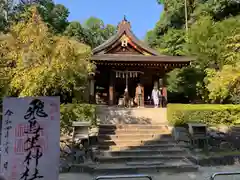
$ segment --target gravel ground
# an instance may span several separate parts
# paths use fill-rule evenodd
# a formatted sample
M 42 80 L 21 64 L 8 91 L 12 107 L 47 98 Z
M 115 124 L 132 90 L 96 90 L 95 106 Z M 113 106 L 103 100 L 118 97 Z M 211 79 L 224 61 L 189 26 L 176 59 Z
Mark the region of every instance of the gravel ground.
M 218 172 L 228 172 L 239 171 L 240 173 L 240 165 L 233 165 L 235 166 L 231 166 L 211 167 L 200 167 L 198 172 L 185 173 L 171 174 L 164 173 L 158 174 L 153 174 L 151 175 L 153 179 L 154 180 L 208 180 L 213 173 Z M 60 180 L 94 180 L 94 177 L 88 174 L 84 174 L 80 173 L 76 174 L 77 173 L 69 173 L 65 174 L 60 174 Z M 236 175 L 232 176 L 219 176 L 214 179 L 218 180 L 240 180 L 240 175 Z M 135 179 L 132 178 L 128 180 L 140 180 L 140 179 Z M 116 179 L 114 180 L 118 180 L 120 179 Z M 146 179 L 142 179 L 141 180 L 145 180 Z

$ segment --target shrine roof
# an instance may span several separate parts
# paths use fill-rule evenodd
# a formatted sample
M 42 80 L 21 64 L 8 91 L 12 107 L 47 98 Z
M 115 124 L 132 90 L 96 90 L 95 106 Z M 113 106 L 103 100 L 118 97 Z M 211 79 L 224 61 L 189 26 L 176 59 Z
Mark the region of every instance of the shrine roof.
M 119 24 L 118 27 L 118 32 L 102 44 L 97 47 L 93 49 L 93 53 L 92 60 L 95 61 L 141 61 L 164 62 L 170 62 L 168 61 L 177 62 L 190 62 L 192 59 L 188 57 L 180 56 L 169 56 L 160 54 L 155 50 L 149 47 L 144 43 L 137 38 L 131 30 L 131 27 L 130 22 L 127 21 L 125 17 L 124 18 Z
M 192 59 L 188 57 L 180 56 L 167 56 L 163 55 L 157 56 L 147 56 L 131 54 L 126 55 L 124 54 L 102 54 L 98 55 L 94 55 L 92 58 L 93 61 L 112 61 L 135 62 L 142 62 L 146 61 L 151 62 L 190 62 Z
M 122 36 L 126 35 L 132 42 L 140 47 L 144 50 L 151 54 L 152 55 L 158 55 L 158 52 L 153 49 L 150 48 L 145 44 L 139 40 L 131 30 L 131 27 L 130 22 L 127 21 L 125 17 L 124 18 L 120 24 L 119 22 L 118 29 L 117 33 L 102 44 L 97 47 L 93 49 L 93 54 L 98 54 L 105 50 L 107 48 L 113 45 L 116 41 L 120 40 Z

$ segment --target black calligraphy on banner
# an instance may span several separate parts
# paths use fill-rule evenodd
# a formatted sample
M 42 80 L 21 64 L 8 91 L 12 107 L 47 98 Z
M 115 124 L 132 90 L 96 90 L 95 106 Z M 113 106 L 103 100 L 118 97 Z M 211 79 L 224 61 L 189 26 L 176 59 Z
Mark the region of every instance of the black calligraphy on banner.
M 3 153 L 2 155 L 6 157 L 8 156 L 9 150 L 9 130 L 12 129 L 12 124 L 11 126 L 12 120 L 11 122 L 11 117 L 13 114 L 13 112 L 12 111 L 8 109 L 4 114 L 5 118 L 4 119 L 4 138 L 3 149 Z M 7 170 L 8 168 L 8 161 L 5 161 L 3 165 L 4 170 Z
M 24 151 L 28 153 L 25 154 L 27 154 L 24 160 L 25 168 L 24 172 L 21 175 L 20 179 L 27 180 L 33 180 L 37 179 L 44 178 L 39 172 L 39 166 L 38 168 L 40 158 L 43 156 L 43 148 L 41 147 L 41 143 L 39 143 L 39 140 L 40 134 L 43 129 L 38 122 L 39 118 L 43 118 L 48 117 L 48 114 L 44 112 L 44 102 L 38 99 L 34 99 L 29 105 L 29 107 L 25 115 L 24 114 L 24 119 L 28 121 L 29 127 L 24 133 L 28 136 L 25 142 Z M 32 170 L 33 167 L 34 169 L 33 171 L 30 175 L 30 166 Z M 32 165 L 31 162 L 35 162 Z

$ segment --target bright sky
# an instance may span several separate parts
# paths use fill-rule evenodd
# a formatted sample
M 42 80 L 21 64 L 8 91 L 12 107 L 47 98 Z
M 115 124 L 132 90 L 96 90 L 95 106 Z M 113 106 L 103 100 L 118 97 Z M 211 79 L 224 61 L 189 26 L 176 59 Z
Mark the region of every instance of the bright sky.
M 131 22 L 132 29 L 135 34 L 138 38 L 143 39 L 147 31 L 153 29 L 153 28 L 160 17 L 163 7 L 157 4 L 156 0 L 117 0 L 119 1 L 113 0 L 55 0 L 56 3 L 62 4 L 69 9 L 70 13 L 69 20 L 72 21 L 80 21 L 81 23 L 91 16 L 99 18 L 103 20 L 105 24 L 110 24 L 117 25 L 123 18 L 126 14 L 127 20 Z

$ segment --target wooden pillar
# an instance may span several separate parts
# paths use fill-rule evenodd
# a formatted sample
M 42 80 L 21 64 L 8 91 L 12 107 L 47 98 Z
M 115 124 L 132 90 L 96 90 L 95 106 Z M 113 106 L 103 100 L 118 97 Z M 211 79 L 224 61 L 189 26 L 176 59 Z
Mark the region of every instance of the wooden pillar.
M 109 88 L 109 100 L 108 104 L 110 105 L 114 105 L 115 101 L 115 72 L 111 71 L 110 73 Z

